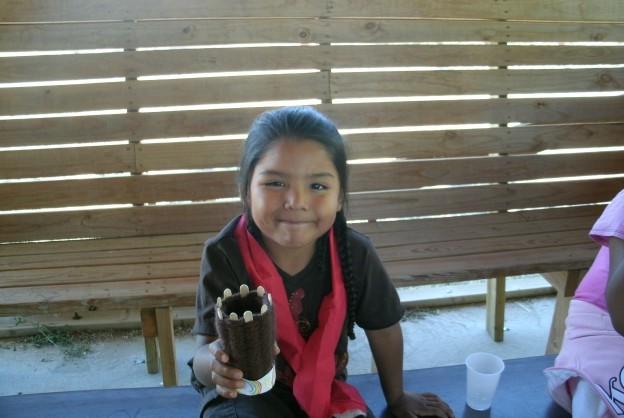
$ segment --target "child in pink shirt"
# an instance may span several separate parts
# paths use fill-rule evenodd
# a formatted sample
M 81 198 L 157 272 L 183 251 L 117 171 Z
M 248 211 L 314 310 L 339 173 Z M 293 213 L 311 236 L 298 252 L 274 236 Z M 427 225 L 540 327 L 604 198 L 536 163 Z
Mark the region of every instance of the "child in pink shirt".
M 595 417 L 599 418 L 624 417 L 624 305 L 621 300 L 624 295 L 624 189 L 612 201 L 606 208 L 591 230 L 589 236 L 601 245 L 600 249 L 592 265 L 579 286 L 571 302 L 566 323 L 566 330 L 561 351 L 557 357 L 554 366 L 545 370 L 548 381 L 548 390 L 554 400 L 575 417 Z

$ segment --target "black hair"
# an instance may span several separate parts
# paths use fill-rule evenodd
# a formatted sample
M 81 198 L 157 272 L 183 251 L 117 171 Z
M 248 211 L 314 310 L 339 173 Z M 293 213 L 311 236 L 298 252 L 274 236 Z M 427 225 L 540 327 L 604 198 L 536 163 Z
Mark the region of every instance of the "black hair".
M 243 205 L 251 225 L 251 212 L 248 205 L 250 184 L 254 169 L 271 145 L 280 140 L 312 140 L 323 146 L 331 158 L 339 177 L 340 191 L 342 203 L 342 208 L 337 214 L 334 224 L 334 228 L 347 295 L 348 308 L 347 317 L 348 334 L 351 339 L 355 339 L 354 328 L 357 296 L 352 266 L 352 257 L 348 237 L 348 230 L 345 213 L 347 205 L 348 167 L 347 163 L 348 155 L 347 146 L 333 121 L 312 107 L 304 106 L 292 106 L 266 111 L 256 118 L 250 129 L 242 151 L 237 179 Z M 323 248 L 322 240 L 318 240 L 317 251 Z

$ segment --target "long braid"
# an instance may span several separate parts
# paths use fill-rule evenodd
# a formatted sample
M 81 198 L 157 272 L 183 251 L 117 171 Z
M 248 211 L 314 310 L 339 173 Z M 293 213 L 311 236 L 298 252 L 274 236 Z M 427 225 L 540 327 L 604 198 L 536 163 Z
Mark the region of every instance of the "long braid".
M 355 339 L 354 327 L 357 296 L 352 266 L 353 262 L 352 257 L 351 250 L 348 238 L 348 231 L 346 219 L 342 210 L 338 213 L 334 224 L 335 232 L 344 280 L 347 295 L 348 313 L 347 311 L 348 321 L 348 335 L 351 340 Z

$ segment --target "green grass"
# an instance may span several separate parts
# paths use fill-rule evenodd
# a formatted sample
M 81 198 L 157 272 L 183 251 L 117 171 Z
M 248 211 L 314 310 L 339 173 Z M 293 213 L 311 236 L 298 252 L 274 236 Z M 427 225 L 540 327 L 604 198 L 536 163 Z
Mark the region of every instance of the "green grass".
M 36 334 L 29 336 L 17 338 L 16 343 L 35 347 L 39 348 L 44 347 L 55 347 L 67 358 L 73 359 L 84 358 L 93 350 L 91 348 L 93 344 L 112 339 L 126 339 L 140 337 L 142 334 L 140 329 L 121 329 L 99 330 L 76 330 L 67 325 L 63 326 L 50 326 L 36 322 L 32 322 L 23 317 L 15 317 L 16 325 L 30 323 L 36 331 Z M 174 330 L 176 335 L 185 335 L 191 332 L 192 325 L 182 322 L 176 326 Z
M 420 308 L 416 307 L 414 308 L 410 308 L 406 309 L 405 313 L 401 321 L 404 322 L 424 319 L 425 318 L 430 315 L 439 315 L 439 309 L 425 308 Z
M 65 357 L 72 358 L 84 358 L 90 351 L 93 340 L 93 336 L 88 332 L 72 332 L 68 326 L 58 327 L 51 327 L 41 324 L 35 324 L 37 330 L 37 334 L 29 337 L 24 337 L 23 342 L 37 347 L 53 346 L 57 348 L 63 353 Z

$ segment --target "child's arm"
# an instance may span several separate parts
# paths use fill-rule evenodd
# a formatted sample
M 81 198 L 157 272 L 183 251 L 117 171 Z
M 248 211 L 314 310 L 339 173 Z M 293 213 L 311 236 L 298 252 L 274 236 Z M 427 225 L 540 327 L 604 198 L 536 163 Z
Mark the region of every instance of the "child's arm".
M 196 351 L 193 360 L 193 372 L 198 380 L 206 387 L 216 387 L 218 394 L 224 397 L 233 398 L 237 396 L 236 388 L 241 388 L 245 385 L 242 381 L 242 371 L 238 369 L 228 366 L 229 357 L 222 349 L 217 337 L 198 335 L 197 338 Z
M 618 333 L 624 336 L 624 305 L 621 301 L 624 294 L 624 240 L 616 237 L 610 237 L 609 241 L 610 259 L 609 257 L 610 267 L 609 279 L 606 289 L 606 297 L 607 305 L 612 322 L 615 329 Z
M 367 330 L 366 333 L 377 368 L 383 392 L 390 410 L 397 418 L 419 415 L 434 416 L 444 418 L 451 418 L 455 416 L 450 407 L 436 395 L 431 393 L 419 394 L 405 392 L 403 386 L 403 338 L 400 324 L 397 323 L 387 328 L 378 330 Z

